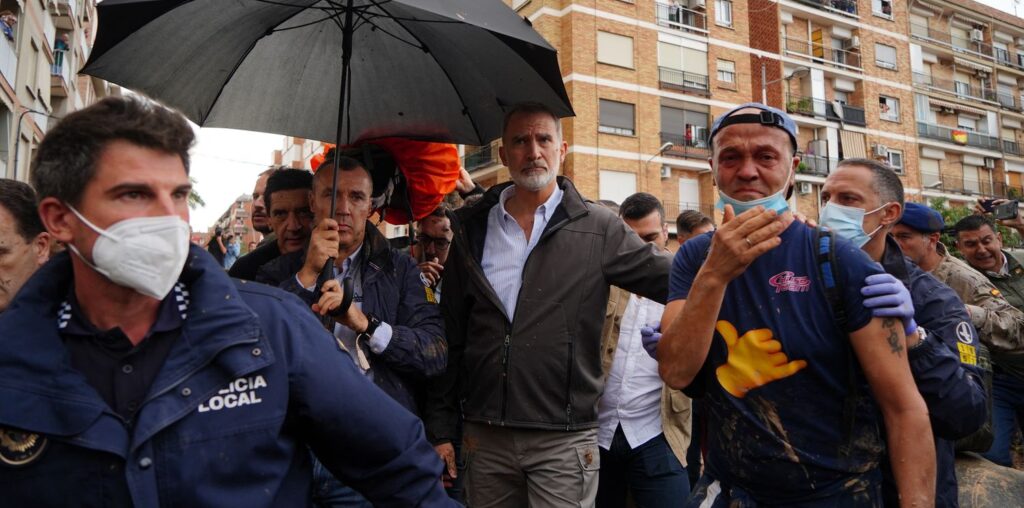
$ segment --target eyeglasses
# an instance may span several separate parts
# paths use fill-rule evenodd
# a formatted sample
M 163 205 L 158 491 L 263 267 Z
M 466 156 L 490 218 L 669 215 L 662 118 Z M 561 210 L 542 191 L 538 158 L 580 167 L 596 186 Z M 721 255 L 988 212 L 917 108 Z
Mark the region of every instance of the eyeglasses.
M 416 236 L 417 243 L 422 244 L 425 248 L 426 244 L 433 243 L 434 247 L 438 250 L 446 250 L 450 247 L 451 241 L 447 239 L 442 237 L 438 238 L 429 236 L 424 234 L 420 234 Z

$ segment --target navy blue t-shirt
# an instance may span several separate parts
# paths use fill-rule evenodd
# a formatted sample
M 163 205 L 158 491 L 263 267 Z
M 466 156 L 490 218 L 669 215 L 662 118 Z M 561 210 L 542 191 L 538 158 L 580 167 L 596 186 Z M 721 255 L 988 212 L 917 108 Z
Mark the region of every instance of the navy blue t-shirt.
M 845 331 L 838 327 L 819 277 L 815 229 L 795 221 L 781 234 L 782 244 L 758 258 L 727 287 L 709 354 L 694 386 L 703 386 L 708 417 L 707 472 L 727 486 L 739 487 L 761 502 L 790 503 L 837 495 L 873 476 L 884 447 L 878 429 L 881 421 L 846 334 L 866 326 L 872 318 L 860 292 L 868 275 L 883 273 L 881 267 L 854 245 L 838 237 L 834 249 L 847 322 Z M 686 299 L 698 271 L 707 254 L 713 232 L 687 241 L 676 254 L 670 278 L 669 301 Z M 851 433 L 842 413 L 852 383 L 857 387 L 857 410 Z

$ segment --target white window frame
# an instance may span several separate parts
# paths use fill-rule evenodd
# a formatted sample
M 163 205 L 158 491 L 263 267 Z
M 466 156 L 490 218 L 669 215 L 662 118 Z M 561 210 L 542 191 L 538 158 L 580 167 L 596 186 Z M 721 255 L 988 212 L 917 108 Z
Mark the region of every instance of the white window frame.
M 872 0 L 872 14 L 875 16 L 881 17 L 885 19 L 892 20 L 894 19 L 893 14 L 894 4 L 893 6 L 894 0 Z M 889 4 L 889 14 L 884 13 L 884 4 Z
M 716 64 L 716 69 L 718 81 L 723 83 L 736 84 L 735 62 L 721 59 L 717 59 Z M 731 70 L 722 69 L 724 67 L 728 67 L 731 66 Z
M 900 99 L 888 96 L 879 95 L 880 114 L 879 119 L 894 122 L 900 122 Z M 887 102 L 886 106 L 890 109 L 886 112 L 882 106 L 882 102 L 883 98 Z
M 637 174 L 632 172 L 626 172 L 622 171 L 601 169 L 599 172 L 599 199 L 609 200 L 621 205 L 622 201 L 627 197 L 637 192 Z
M 636 105 L 631 103 L 601 98 L 603 99 L 599 99 L 599 122 L 598 131 L 603 133 L 626 136 L 635 136 L 636 132 Z M 632 126 L 628 128 L 604 124 L 602 117 L 602 112 L 601 103 L 606 102 L 630 106 L 632 113 Z
M 716 25 L 727 27 L 732 27 L 734 22 L 733 17 L 732 0 L 715 0 L 715 21 Z
M 897 70 L 898 52 L 896 47 L 880 43 L 875 43 L 875 62 L 876 66 L 886 69 L 893 70 Z M 882 59 L 880 55 L 880 48 L 892 50 L 892 62 Z
M 904 174 L 905 168 L 904 170 L 905 165 L 904 152 L 900 150 L 888 149 L 887 157 L 887 161 L 890 167 L 898 174 Z M 898 156 L 899 162 L 898 164 L 894 163 L 893 158 L 894 155 Z
M 919 164 L 921 172 L 922 187 L 928 187 L 940 182 L 941 182 L 941 168 L 938 160 L 923 158 L 921 158 Z M 930 166 L 934 164 L 934 172 L 932 172 L 925 166 Z

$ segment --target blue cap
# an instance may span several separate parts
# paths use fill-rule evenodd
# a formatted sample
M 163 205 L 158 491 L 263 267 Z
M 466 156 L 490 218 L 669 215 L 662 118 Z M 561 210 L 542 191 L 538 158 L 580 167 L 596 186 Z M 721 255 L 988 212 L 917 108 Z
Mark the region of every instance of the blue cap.
M 794 152 L 797 151 L 798 144 L 797 139 L 797 126 L 790 116 L 783 111 L 760 103 L 751 102 L 737 106 L 716 118 L 710 130 L 709 139 L 712 140 L 720 130 L 730 125 L 746 123 L 759 124 L 784 130 L 790 138 Z M 734 115 L 738 110 L 753 108 L 762 110 L 762 114 L 748 114 Z
M 920 232 L 925 233 L 940 232 L 946 227 L 942 216 L 939 212 L 924 205 L 911 202 L 906 203 L 904 212 L 902 218 L 897 222 Z

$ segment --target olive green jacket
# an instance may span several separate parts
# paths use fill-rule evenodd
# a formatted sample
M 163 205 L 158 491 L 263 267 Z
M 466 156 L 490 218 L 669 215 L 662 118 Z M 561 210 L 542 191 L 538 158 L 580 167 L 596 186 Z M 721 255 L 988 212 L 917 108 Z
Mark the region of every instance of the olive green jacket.
M 686 466 L 686 452 L 691 440 L 691 400 L 680 391 L 664 386 L 661 399 L 661 420 L 664 435 L 671 449 L 682 465 Z M 610 289 L 604 324 L 601 337 L 602 367 L 605 379 L 611 370 L 614 355 L 619 340 L 621 321 L 629 301 L 630 293 L 613 285 Z
M 1007 332 L 997 339 L 993 339 L 990 346 L 993 364 L 1001 369 L 1014 375 L 1019 378 L 1024 379 L 1024 334 L 1019 323 L 1014 325 L 1011 319 L 1004 317 L 1002 322 L 994 327 L 997 331 L 1000 327 Z M 1004 299 L 1013 307 L 1019 311 L 1024 311 L 1024 268 L 1021 263 L 1020 254 L 1004 250 L 1008 265 L 1008 275 L 1001 275 L 989 273 L 984 274 L 994 287 L 987 290 L 990 295 Z M 991 308 L 993 301 L 1000 302 L 999 298 L 988 299 L 988 304 Z M 969 305 L 974 303 L 963 298 Z M 974 309 L 969 307 L 971 311 L 973 320 Z M 979 333 L 984 341 L 984 333 Z M 1009 314 L 1003 312 L 999 312 L 1005 316 Z M 961 292 L 954 286 L 955 291 Z

